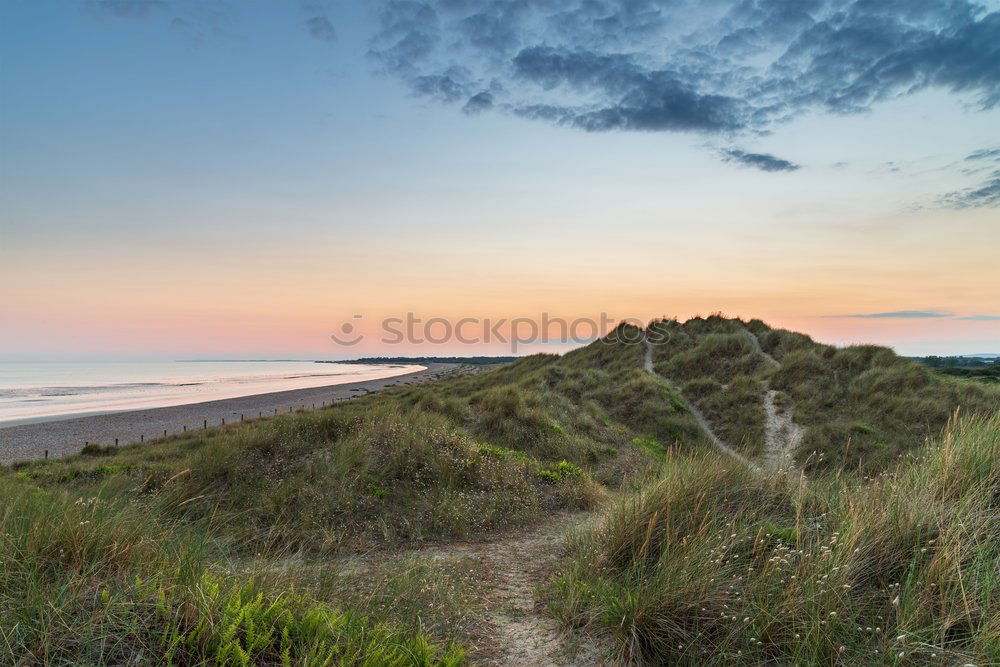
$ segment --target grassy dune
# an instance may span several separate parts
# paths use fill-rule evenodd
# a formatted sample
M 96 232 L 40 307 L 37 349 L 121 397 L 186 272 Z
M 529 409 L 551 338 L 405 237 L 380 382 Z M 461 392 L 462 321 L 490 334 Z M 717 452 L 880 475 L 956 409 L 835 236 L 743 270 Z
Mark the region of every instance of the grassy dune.
M 621 659 L 645 664 L 996 664 L 1000 657 L 1000 415 L 987 419 L 962 419 L 952 423 L 942 438 L 869 482 L 842 477 L 797 484 L 782 476 L 762 477 L 717 454 L 671 454 L 658 480 L 613 502 L 592 528 L 578 537 L 564 572 L 550 590 L 553 608 L 566 622 L 610 637 Z
M 779 399 L 791 404 L 793 419 L 806 430 L 795 457 L 800 467 L 812 472 L 851 469 L 876 472 L 895 462 L 899 457 L 940 433 L 956 407 L 970 413 L 990 412 L 1000 405 L 1000 389 L 939 375 L 915 361 L 898 356 L 888 348 L 865 345 L 840 348 L 816 343 L 803 334 L 771 328 L 759 320 L 747 321 L 713 316 L 681 322 L 666 320 L 654 323 L 650 329 L 656 343 L 654 358 L 657 372 L 679 383 L 683 392 L 703 411 L 721 438 L 734 448 L 753 457 L 761 451 L 764 435 L 763 392 L 768 388 L 779 391 Z M 771 355 L 780 365 L 775 367 L 756 351 L 748 332 L 755 334 L 763 351 Z
M 533 357 L 507 367 L 437 383 L 433 388 L 398 389 L 328 408 L 233 425 L 126 448 L 92 448 L 73 458 L 12 466 L 2 474 L 0 506 L 0 648 L 26 664 L 122 663 L 133 659 L 191 664 L 291 663 L 300 664 L 451 664 L 463 655 L 451 642 L 460 618 L 468 625 L 464 588 L 474 587 L 473 577 L 415 564 L 353 578 L 336 558 L 372 548 L 385 549 L 485 535 L 534 523 L 555 511 L 591 508 L 607 493 L 595 477 L 615 486 L 647 475 L 664 455 L 656 436 L 694 432 L 682 415 L 667 416 L 670 398 L 643 377 L 639 352 L 634 346 L 605 344 L 565 357 Z M 305 565 L 294 577 L 275 565 L 286 561 Z M 437 600 L 434 612 L 421 607 Z
M 0 664 L 324 664 L 405 665 L 462 664 L 492 651 L 497 611 L 486 604 L 494 575 L 473 558 L 423 558 L 415 546 L 515 535 L 559 512 L 599 512 L 597 524 L 577 538 L 546 593 L 557 617 L 586 636 L 604 637 L 624 662 L 892 662 L 900 652 L 932 662 L 997 658 L 998 418 L 959 420 L 936 446 L 920 449 L 941 431 L 954 408 L 996 415 L 1000 399 L 995 389 L 937 375 L 879 348 L 830 348 L 759 323 L 713 318 L 655 323 L 655 368 L 701 409 L 721 436 L 752 458 L 763 440 L 762 392 L 777 388 L 807 432 L 798 456 L 811 478 L 807 486 L 755 474 L 716 454 L 680 396 L 643 368 L 644 347 L 633 327 L 564 356 L 540 355 L 415 387 L 399 387 L 322 409 L 237 424 L 119 449 L 94 447 L 74 458 L 17 464 L 0 473 Z M 778 368 L 757 350 L 746 330 L 781 364 Z

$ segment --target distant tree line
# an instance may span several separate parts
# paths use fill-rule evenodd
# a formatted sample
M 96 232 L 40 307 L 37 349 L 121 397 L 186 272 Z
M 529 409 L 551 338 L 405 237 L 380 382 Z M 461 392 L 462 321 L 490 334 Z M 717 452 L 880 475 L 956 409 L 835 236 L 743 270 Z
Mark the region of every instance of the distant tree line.
M 918 357 L 914 359 L 940 373 L 952 376 L 961 377 L 992 383 L 1000 383 L 1000 358 L 948 356 L 946 357 L 936 356 Z

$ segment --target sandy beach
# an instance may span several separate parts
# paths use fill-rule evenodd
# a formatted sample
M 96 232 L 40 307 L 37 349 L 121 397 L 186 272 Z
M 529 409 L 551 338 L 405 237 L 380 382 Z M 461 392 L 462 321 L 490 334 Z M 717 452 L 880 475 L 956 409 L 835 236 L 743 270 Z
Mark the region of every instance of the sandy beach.
M 44 457 L 47 450 L 49 457 L 58 458 L 78 453 L 87 443 L 106 445 L 114 444 L 116 439 L 122 445 L 160 437 L 202 428 L 206 422 L 210 426 L 239 422 L 242 417 L 247 420 L 303 408 L 310 408 L 345 400 L 390 386 L 423 383 L 458 370 L 460 365 L 430 363 L 423 370 L 385 378 L 322 387 L 291 390 L 167 407 L 102 414 L 0 427 L 0 465 Z

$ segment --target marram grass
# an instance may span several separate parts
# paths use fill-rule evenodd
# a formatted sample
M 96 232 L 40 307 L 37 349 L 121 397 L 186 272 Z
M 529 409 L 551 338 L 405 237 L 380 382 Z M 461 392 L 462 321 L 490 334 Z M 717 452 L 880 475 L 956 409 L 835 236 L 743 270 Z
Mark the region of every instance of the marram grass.
M 661 479 L 614 502 L 589 530 L 578 536 L 563 572 L 550 587 L 552 609 L 567 623 L 607 637 L 622 661 L 643 664 L 1000 664 L 1000 417 L 953 419 L 941 439 L 870 482 L 830 478 L 797 484 L 782 477 L 760 477 L 720 456 L 671 454 Z

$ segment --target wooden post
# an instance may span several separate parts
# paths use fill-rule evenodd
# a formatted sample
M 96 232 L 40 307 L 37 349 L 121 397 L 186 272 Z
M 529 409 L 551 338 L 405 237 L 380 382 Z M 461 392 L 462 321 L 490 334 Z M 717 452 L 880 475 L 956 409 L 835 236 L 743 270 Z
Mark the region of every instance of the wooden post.
M 206 419 L 204 420 L 203 421 L 203 429 L 207 429 L 207 419 Z
M 115 447 L 118 447 L 118 438 L 115 438 L 115 444 L 114 442 Z
M 44 451 L 44 457 L 46 461 L 48 459 L 49 451 L 47 450 Z
M 163 437 L 166 437 L 167 435 L 167 430 L 165 429 L 164 428 Z
M 144 442 L 144 434 L 141 434 L 140 437 L 140 442 Z
M 241 412 L 240 419 L 241 424 L 244 420 L 244 416 Z
M 184 425 L 183 428 L 183 432 L 186 432 L 186 425 Z

